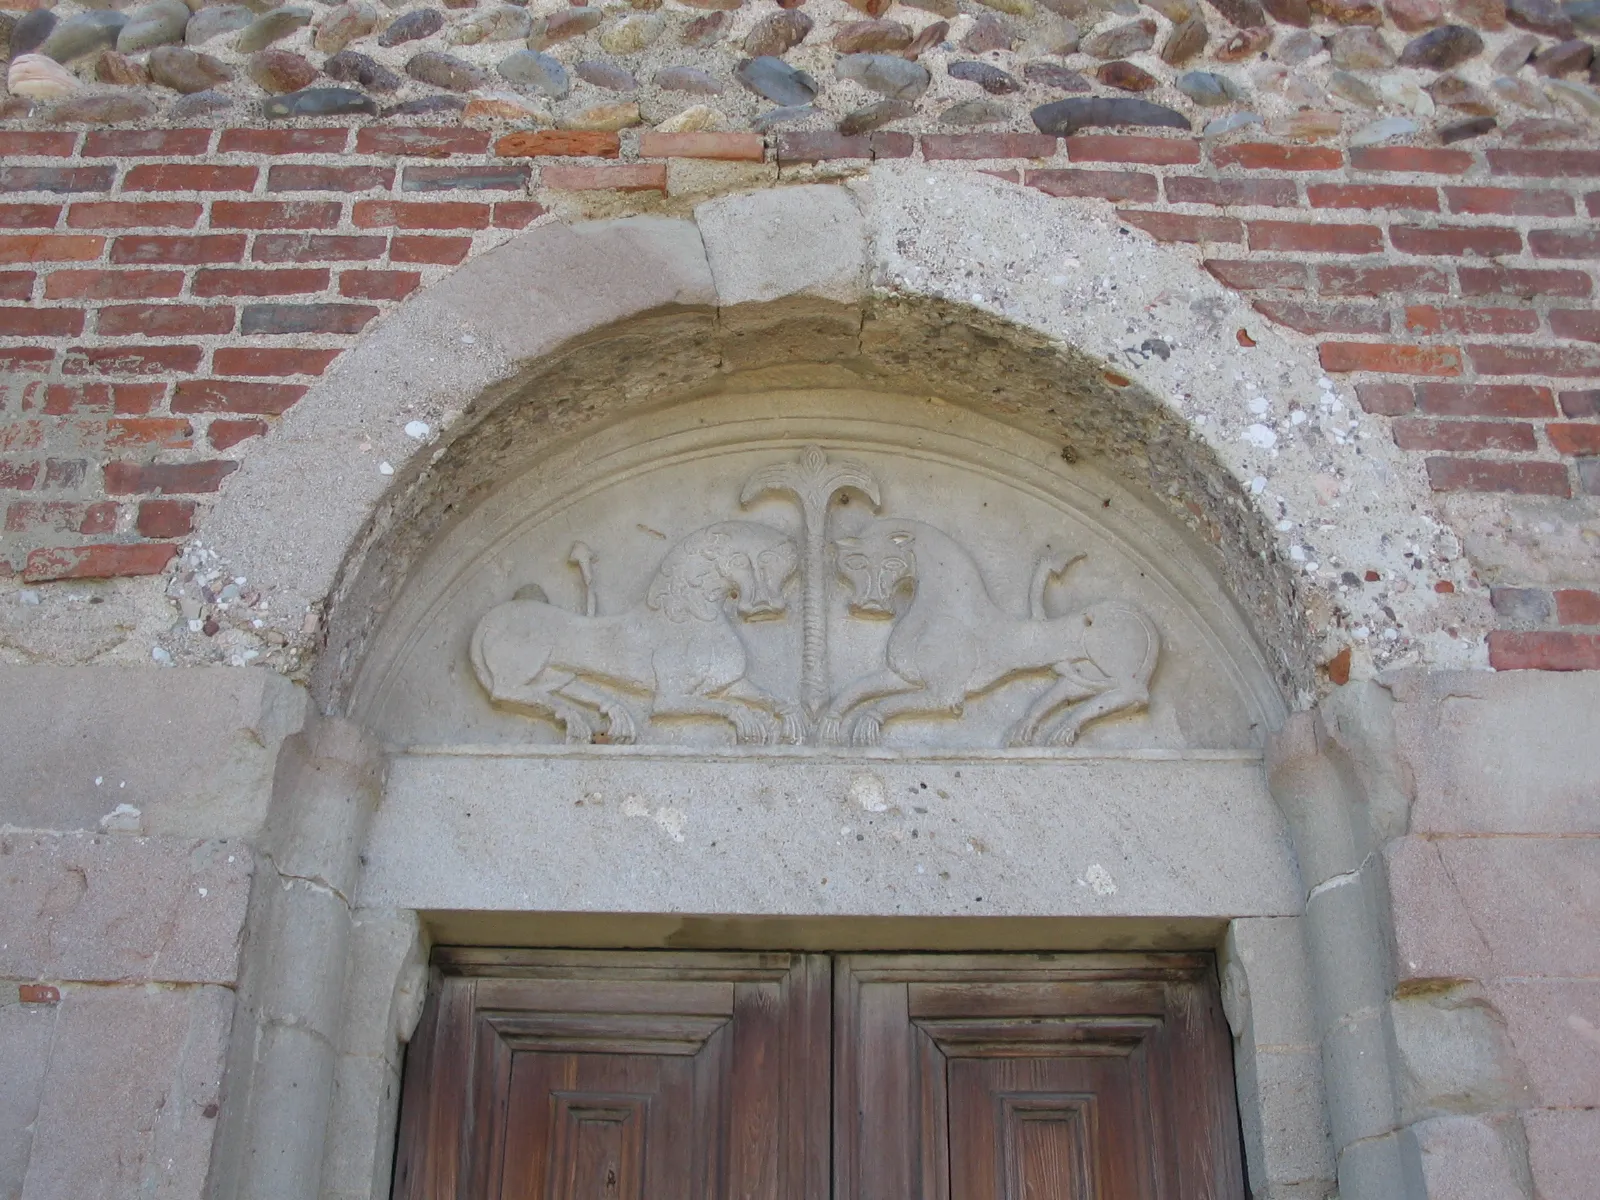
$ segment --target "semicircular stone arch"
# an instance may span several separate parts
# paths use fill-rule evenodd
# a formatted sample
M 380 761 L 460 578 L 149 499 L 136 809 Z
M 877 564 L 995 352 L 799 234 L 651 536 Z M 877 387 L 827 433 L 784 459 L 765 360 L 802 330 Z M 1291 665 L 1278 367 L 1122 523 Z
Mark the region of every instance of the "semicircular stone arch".
M 377 327 L 293 408 L 273 436 L 229 482 L 200 536 L 230 569 L 260 584 L 285 635 L 316 656 L 313 687 L 324 709 L 345 712 L 371 637 L 428 551 L 508 479 L 613 423 L 640 413 L 734 396 L 829 391 L 932 398 L 1021 430 L 1054 449 L 1064 471 L 1097 472 L 1182 528 L 1263 649 L 1265 670 L 1291 708 L 1310 702 L 1325 646 L 1345 645 L 1354 629 L 1378 667 L 1400 654 L 1396 625 L 1416 632 L 1436 661 L 1469 655 L 1478 639 L 1436 631 L 1424 597 L 1391 596 L 1384 607 L 1340 583 L 1351 566 L 1384 566 L 1440 536 L 1420 469 L 1364 427 L 1359 408 L 1322 374 L 1308 342 L 1264 324 L 1192 261 L 1095 215 L 1004 184 L 883 166 L 848 184 L 801 186 L 709 201 L 689 221 L 649 217 L 539 227 L 462 268 Z M 308 501 L 285 511 L 285 494 Z

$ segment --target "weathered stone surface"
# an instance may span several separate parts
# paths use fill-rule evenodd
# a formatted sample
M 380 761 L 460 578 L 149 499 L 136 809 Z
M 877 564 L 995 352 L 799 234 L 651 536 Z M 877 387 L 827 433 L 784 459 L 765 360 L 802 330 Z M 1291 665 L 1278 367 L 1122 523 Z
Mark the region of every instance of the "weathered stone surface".
M 1236 83 L 1225 76 L 1210 72 L 1190 71 L 1177 77 L 1174 83 L 1178 90 L 1195 103 L 1205 107 L 1216 107 L 1234 103 L 1242 98 L 1242 92 Z
M 108 10 L 90 10 L 75 15 L 60 23 L 39 48 L 39 53 L 63 63 L 115 46 L 118 37 L 128 18 L 124 13 Z
M 1600 92 L 1593 87 L 1580 83 L 1563 79 L 1553 79 L 1546 85 L 1549 95 L 1575 113 L 1588 120 L 1600 119 Z
M 929 86 L 931 79 L 929 71 L 921 64 L 891 55 L 858 54 L 841 56 L 835 64 L 835 74 L 839 79 L 852 81 L 889 98 L 915 101 Z
M 1491 89 L 1497 97 L 1507 102 L 1540 112 L 1550 112 L 1553 107 L 1551 101 L 1531 82 L 1523 79 L 1506 76 L 1500 76 L 1491 81 Z
M 369 97 L 358 91 L 346 88 L 312 88 L 299 92 L 271 98 L 263 102 L 262 111 L 268 118 L 286 118 L 302 116 L 329 116 L 361 113 L 377 115 L 379 106 Z
M 1185 65 L 1205 49 L 1209 36 L 1207 27 L 1202 19 L 1195 16 L 1174 27 L 1161 48 L 1160 56 L 1169 66 Z
M 947 19 L 951 19 L 957 16 L 960 10 L 956 0 L 902 0 L 910 7 L 930 12 Z
M 1189 0 L 1155 0 L 1149 6 L 1173 24 L 1178 24 L 1189 19 L 1197 13 L 1196 4 Z
M 1358 129 L 1351 137 L 1350 144 L 1357 147 L 1374 145 L 1415 134 L 1419 127 L 1415 121 L 1408 118 L 1395 116 L 1384 118 Z
M 640 14 L 623 18 L 616 24 L 602 31 L 599 36 L 601 45 L 607 52 L 615 54 L 630 54 L 642 51 L 655 43 L 665 28 L 664 18 L 656 14 Z
M 1216 118 L 1206 124 L 1202 131 L 1202 136 L 1210 138 L 1219 137 L 1243 128 L 1264 123 L 1258 113 L 1247 111 L 1240 111 Z
M 1366 28 L 1352 28 L 1339 31 L 1330 39 L 1328 47 L 1332 64 L 1346 71 L 1381 70 L 1393 67 L 1397 60 L 1392 49 L 1379 31 Z
M 1573 23 L 1576 30 L 1587 35 L 1600 35 L 1600 0 L 1569 0 L 1562 5 L 1564 13 Z
M 1493 116 L 1480 116 L 1440 126 L 1436 132 L 1441 144 L 1448 145 L 1488 134 L 1496 128 L 1498 123 Z
M 36 53 L 53 32 L 57 22 L 55 14 L 47 8 L 40 7 L 26 13 L 16 21 L 10 32 L 8 44 L 12 61 L 23 55 Z
M 1124 61 L 1114 61 L 1101 65 L 1096 72 L 1096 78 L 1103 84 L 1126 91 L 1141 92 L 1150 90 L 1157 86 L 1159 81 L 1155 76 L 1132 63 Z
M 1366 25 L 1379 28 L 1384 22 L 1383 13 L 1373 0 L 1309 0 L 1312 12 L 1341 25 Z
M 1157 28 L 1154 21 L 1145 19 L 1115 26 L 1092 34 L 1079 44 L 1082 52 L 1103 60 L 1120 59 L 1152 49 Z
M 1307 30 L 1300 30 L 1278 41 L 1272 52 L 1274 59 L 1290 66 L 1297 65 L 1310 59 L 1321 53 L 1327 48 L 1322 37 Z
M 1444 19 L 1444 9 L 1442 0 L 1385 0 L 1385 8 L 1391 20 L 1403 32 L 1416 33 L 1440 24 Z
M 1264 27 L 1239 30 L 1213 52 L 1213 56 L 1217 61 L 1227 63 L 1240 62 L 1254 57 L 1266 50 L 1272 39 L 1272 29 Z
M 1522 1158 L 1514 1118 L 1451 1115 L 1438 1115 L 1416 1123 L 1406 1132 L 1416 1143 L 1422 1175 L 1429 1197 L 1470 1197 L 1474 1200 L 1523 1200 L 1526 1194 L 1518 1179 L 1524 1172 L 1515 1160 Z
M 312 42 L 314 49 L 325 54 L 336 54 L 345 49 L 351 41 L 370 34 L 380 25 L 381 15 L 376 6 L 363 0 L 348 0 L 329 9 L 317 23 Z
M 1527 1075 L 1534 1103 L 1547 1107 L 1600 1108 L 1600 1073 L 1594 1070 L 1594 1057 L 1600 1050 L 1593 1040 L 1591 1031 L 1600 1029 L 1600 979 L 1501 979 L 1484 985 L 1489 998 L 1505 1022 L 1517 1059 Z
M 530 49 L 543 50 L 560 42 L 586 34 L 599 26 L 603 20 L 603 13 L 598 8 L 590 7 L 561 9 L 535 20 L 530 28 L 527 44 Z
M 669 67 L 656 72 L 652 80 L 653 85 L 661 90 L 703 95 L 717 95 L 725 91 L 722 83 L 704 71 L 689 67 Z
M 128 87 L 142 86 L 150 82 L 148 71 L 143 64 L 114 50 L 107 50 L 100 55 L 95 64 L 95 78 L 101 82 Z
M 1536 34 L 1521 34 L 1510 38 L 1492 60 L 1492 67 L 1498 74 L 1513 74 L 1528 62 L 1539 47 L 1540 41 Z
M 691 21 L 684 26 L 680 39 L 684 46 L 694 48 L 707 48 L 713 45 L 719 40 L 728 21 L 726 12 L 714 11 Z
M 388 26 L 378 37 L 378 46 L 386 48 L 429 37 L 443 29 L 445 24 L 444 13 L 432 8 L 413 9 L 403 14 Z
M 601 60 L 585 60 L 574 65 L 573 72 L 582 80 L 602 89 L 617 92 L 627 92 L 638 90 L 638 81 L 630 72 L 614 64 Z
M 1023 52 L 1028 54 L 1041 53 L 1060 56 L 1066 56 L 1077 52 L 1080 40 L 1079 28 L 1074 22 L 1067 20 L 1046 19 L 1035 27 L 1032 35 L 1023 48 Z
M 187 94 L 208 90 L 234 77 L 231 68 L 213 56 L 178 46 L 165 45 L 156 48 L 150 54 L 146 63 L 153 83 Z
M 196 93 L 179 96 L 168 109 L 169 114 L 174 120 L 183 121 L 213 117 L 230 111 L 236 106 L 233 98 L 219 91 L 203 91 Z
M 816 96 L 818 89 L 810 74 L 797 70 L 776 57 L 764 56 L 742 60 L 735 69 L 735 77 L 749 90 L 781 106 L 808 106 Z
M 1572 38 L 1576 32 L 1572 21 L 1562 10 L 1556 0 L 1506 0 L 1506 17 L 1511 24 L 1528 31 L 1560 39 Z
M 42 54 L 33 53 L 20 56 L 10 62 L 6 77 L 7 88 L 13 95 L 42 100 L 60 99 L 80 89 L 79 81 L 69 70 L 54 60 Z
M 287 4 L 264 13 L 241 32 L 234 46 L 241 53 L 249 54 L 267 47 L 311 23 L 314 13 L 309 7 Z
M 910 27 L 900 22 L 877 19 L 847 23 L 839 28 L 833 39 L 833 47 L 842 53 L 874 53 L 905 50 L 914 39 Z
M 1274 118 L 1267 122 L 1267 131 L 1274 136 L 1299 141 L 1310 141 L 1323 140 L 1338 136 L 1342 127 L 1342 115 L 1331 111 L 1299 111 Z
M 1496 110 L 1488 94 L 1480 88 L 1459 76 L 1446 74 L 1441 76 L 1428 85 L 1427 90 L 1437 104 L 1479 116 L 1492 116 Z
M 636 102 L 595 105 L 565 118 L 559 124 L 564 129 L 600 132 L 614 132 L 641 124 L 643 120 L 639 106 Z
M 1012 113 L 1007 106 L 985 97 L 977 97 L 948 106 L 939 116 L 939 122 L 944 125 L 959 127 L 975 127 L 1008 121 Z M 1084 79 L 1084 91 L 1091 90 L 1088 81 Z
M 984 13 L 979 16 L 960 43 L 962 49 L 969 53 L 979 54 L 997 51 L 1009 51 L 1015 48 L 1018 40 L 1010 25 L 999 17 L 991 13 Z
M 463 122 L 476 122 L 511 121 L 536 126 L 550 124 L 549 114 L 540 103 L 512 91 L 491 91 L 481 93 L 468 100 L 461 113 Z
M 805 40 L 814 27 L 812 19 L 801 10 L 787 10 L 770 14 L 757 22 L 746 35 L 743 45 L 745 54 L 752 58 L 779 57 Z
M 773 109 L 759 115 L 750 122 L 751 129 L 757 132 L 764 132 L 776 128 L 806 120 L 817 114 L 817 110 L 810 104 L 785 106 Z
M 1036 8 L 1032 0 L 978 0 L 979 3 L 987 7 L 1009 15 L 1025 19 L 1031 19 L 1035 14 Z
M 1033 110 L 1031 117 L 1041 132 L 1065 137 L 1085 127 L 1167 127 L 1189 130 L 1191 126 L 1189 119 L 1172 109 L 1150 102 L 1129 98 L 1069 98 L 1049 103 Z
M 1505 131 L 1507 137 L 1519 145 L 1534 146 L 1576 139 L 1585 135 L 1585 128 L 1570 121 L 1545 118 L 1520 118 L 1512 123 Z
M 882 100 L 855 110 L 845 115 L 838 124 L 839 132 L 847 136 L 854 136 L 880 128 L 896 120 L 908 119 L 915 115 L 915 108 L 911 103 L 901 100 Z
M 1312 21 L 1312 11 L 1308 0 L 1264 0 L 1264 6 L 1269 15 L 1279 23 L 1300 28 L 1308 28 Z
M 1528 1146 L 1528 1160 L 1541 1200 L 1587 1200 L 1596 1178 L 1600 1178 L 1600 1110 L 1541 1110 L 1523 1114 Z
M 155 2 L 135 10 L 118 35 L 116 49 L 125 54 L 132 54 L 158 46 L 182 42 L 191 13 L 183 0 L 155 0 Z
M 1391 106 L 1420 117 L 1432 116 L 1435 111 L 1435 105 L 1431 96 L 1410 79 L 1397 74 L 1382 77 L 1378 82 L 1379 95 Z
M 1060 91 L 1072 93 L 1092 92 L 1092 84 L 1080 73 L 1057 63 L 1041 60 L 1026 63 L 1023 70 L 1024 78 L 1030 83 Z
M 399 75 L 369 56 L 356 51 L 345 50 L 327 59 L 323 68 L 325 74 L 330 78 L 343 82 L 356 83 L 369 90 L 381 93 L 391 92 L 399 88 L 404 81 Z
M 192 47 L 204 44 L 215 38 L 247 27 L 255 18 L 255 14 L 248 6 L 223 4 L 202 8 L 191 17 L 185 29 L 185 43 Z
M 527 10 L 513 5 L 501 4 L 478 13 L 447 31 L 446 40 L 449 45 L 468 45 L 523 40 L 531 34 L 533 20 Z
M 728 123 L 726 115 L 716 108 L 705 105 L 695 105 L 676 114 L 657 125 L 656 129 L 661 132 L 692 132 L 721 131 L 727 129 Z M 776 113 L 785 110 L 771 110 Z
M 1013 93 L 1021 89 L 1021 85 L 1013 76 L 992 64 L 969 60 L 949 63 L 947 70 L 951 78 L 977 84 L 989 93 L 997 95 Z
M 462 113 L 467 103 L 466 96 L 440 93 L 419 97 L 382 108 L 378 115 L 385 118 L 396 117 L 430 116 Z
M 135 93 L 98 93 L 71 96 L 52 105 L 48 112 L 48 119 L 56 123 L 77 123 L 111 125 L 123 122 L 145 120 L 154 116 L 157 110 L 156 102 L 147 95 Z
M 1227 20 L 1240 29 L 1261 27 L 1267 24 L 1266 14 L 1259 0 L 1206 0 Z
M 1474 31 L 1461 25 L 1445 25 L 1422 34 L 1415 38 L 1405 46 L 1399 58 L 1400 65 L 1442 71 L 1449 70 L 1480 54 L 1484 48 L 1483 39 Z
M 464 92 L 490 86 L 490 77 L 487 71 L 459 57 L 438 51 L 421 51 L 406 62 L 406 74 L 417 80 L 449 91 Z
M 1582 73 L 1588 70 L 1594 57 L 1594 48 L 1582 40 L 1572 39 L 1557 44 L 1537 54 L 1532 63 L 1535 73 L 1550 77 Z
M 318 69 L 301 55 L 282 49 L 267 49 L 254 54 L 247 63 L 247 73 L 254 82 L 269 94 L 277 95 L 298 91 L 308 87 L 318 76 Z
M 533 50 L 517 50 L 508 55 L 497 64 L 496 71 L 508 81 L 518 86 L 530 88 L 542 95 L 558 100 L 565 98 L 571 92 L 571 80 L 565 66 L 552 56 Z

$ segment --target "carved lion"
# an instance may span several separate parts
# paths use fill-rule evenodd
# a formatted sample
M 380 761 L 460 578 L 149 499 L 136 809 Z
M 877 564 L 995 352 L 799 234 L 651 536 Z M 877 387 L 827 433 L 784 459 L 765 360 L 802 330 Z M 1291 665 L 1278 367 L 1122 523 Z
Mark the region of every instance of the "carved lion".
M 745 680 L 746 652 L 734 620 L 771 619 L 786 612 L 784 591 L 799 565 L 794 543 L 780 530 L 756 523 L 733 521 L 714 524 L 691 534 L 669 552 L 649 584 L 645 599 L 623 612 L 599 617 L 573 613 L 538 598 L 518 598 L 495 606 L 482 618 L 471 639 L 470 657 L 478 679 L 495 703 L 551 717 L 563 726 L 568 743 L 587 743 L 595 738 L 597 714 L 605 718 L 610 742 L 634 742 L 641 721 L 634 704 L 653 717 L 713 716 L 731 722 L 740 743 L 799 739 L 799 712 Z
M 884 722 L 899 714 L 962 714 L 966 699 L 1019 675 L 1049 670 L 1054 679 L 1008 734 L 1007 745 L 1071 744 L 1088 722 L 1148 704 L 1148 684 L 1160 650 L 1160 634 L 1145 613 L 1121 601 L 1102 602 L 1057 618 L 1045 617 L 1042 601 L 1045 583 L 1076 560 L 1041 563 L 1033 578 L 1030 618 L 1017 619 L 994 603 L 976 564 L 965 550 L 938 529 L 913 520 L 875 520 L 859 536 L 837 538 L 831 547 L 838 572 L 851 589 L 851 610 L 855 615 L 896 620 L 887 645 L 885 667 L 856 679 L 832 698 L 820 726 L 823 739 L 876 745 Z

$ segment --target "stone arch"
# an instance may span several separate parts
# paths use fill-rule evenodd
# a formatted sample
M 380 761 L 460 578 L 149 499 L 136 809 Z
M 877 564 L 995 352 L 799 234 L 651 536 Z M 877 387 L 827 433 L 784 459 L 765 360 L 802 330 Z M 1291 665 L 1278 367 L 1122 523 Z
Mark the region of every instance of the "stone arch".
M 230 482 L 201 534 L 227 565 L 261 584 L 286 637 L 323 645 L 313 681 L 321 704 L 336 711 L 373 622 L 432 535 L 485 489 L 508 460 L 622 413 L 725 389 L 734 378 L 780 387 L 827 378 L 876 389 L 941 395 L 1061 442 L 1063 455 L 1097 460 L 1158 500 L 1211 547 L 1217 572 L 1256 628 L 1285 699 L 1297 707 L 1313 695 L 1324 646 L 1368 636 L 1379 664 L 1396 651 L 1381 635 L 1399 623 L 1429 629 L 1423 601 L 1384 610 L 1339 586 L 1341 572 L 1382 565 L 1438 536 L 1419 469 L 1362 427 L 1359 412 L 1320 371 L 1308 342 L 1269 326 L 1190 261 L 1097 215 L 1004 184 L 884 166 L 849 184 L 801 186 L 709 201 L 689 221 L 647 217 L 540 227 L 475 261 L 407 305 L 342 359 Z M 283 496 L 307 498 L 286 512 Z

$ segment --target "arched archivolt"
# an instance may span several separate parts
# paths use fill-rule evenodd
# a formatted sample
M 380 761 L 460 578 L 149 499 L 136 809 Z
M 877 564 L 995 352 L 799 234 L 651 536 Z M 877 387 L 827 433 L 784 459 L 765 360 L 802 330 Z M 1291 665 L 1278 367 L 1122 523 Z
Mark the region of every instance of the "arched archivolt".
M 372 633 L 426 550 L 522 465 L 630 414 L 725 393 L 824 387 L 935 397 L 1023 428 L 1150 498 L 1193 534 L 1261 644 L 1283 699 L 1298 706 L 1315 691 L 1315 663 L 1357 629 L 1388 654 L 1429 629 L 1425 604 L 1392 597 L 1385 608 L 1339 582 L 1349 570 L 1386 569 L 1438 536 L 1424 482 L 1321 373 L 1309 344 L 1267 326 L 1194 264 L 1097 216 L 997 182 L 886 168 L 850 185 L 787 188 L 712 201 L 691 222 L 647 217 L 537 229 L 472 263 L 409 304 L 350 351 L 228 485 L 201 535 L 226 564 L 261 585 L 287 636 L 319 641 L 314 684 L 323 707 L 340 710 Z

